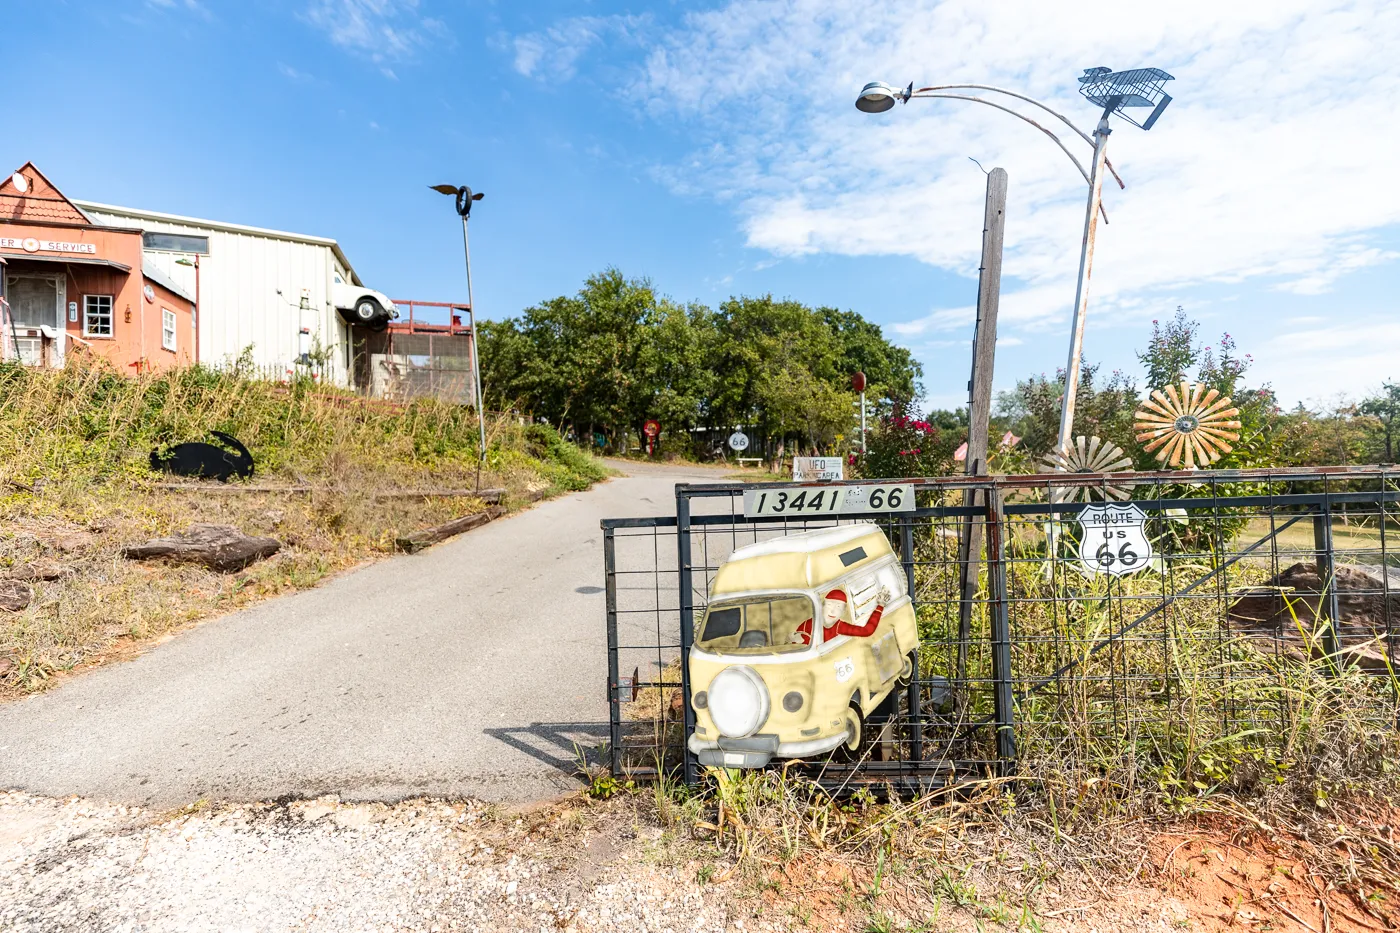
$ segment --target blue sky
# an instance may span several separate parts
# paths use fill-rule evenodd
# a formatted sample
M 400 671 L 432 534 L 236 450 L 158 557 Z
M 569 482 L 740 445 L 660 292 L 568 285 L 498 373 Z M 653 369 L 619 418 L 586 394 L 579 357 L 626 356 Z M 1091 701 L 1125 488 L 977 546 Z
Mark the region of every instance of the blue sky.
M 482 2 L 475 0 L 56 0 L 6 6 L 9 131 L 0 140 L 9 166 L 31 159 L 73 197 L 337 237 L 366 283 L 396 297 L 459 301 L 465 294 L 454 214 L 429 183 L 465 183 L 487 193 L 472 222 L 478 312 L 496 318 L 577 288 L 587 274 L 613 264 L 679 300 L 716 304 L 732 294 L 768 293 L 859 310 L 920 356 L 930 401 L 949 406 L 964 397 L 984 179 L 968 156 L 1011 173 L 997 386 L 1063 365 L 1082 216 L 1083 180 L 1050 141 L 1012 118 L 972 103 L 917 101 L 876 118 L 854 110 L 854 94 L 866 80 L 993 83 L 1037 95 L 1089 130 L 1097 114 L 1074 93 L 1081 67 L 1158 65 L 1175 75 L 1173 104 L 1150 134 L 1116 123 L 1109 152 L 1129 186 L 1107 191 L 1086 339 L 1087 358 L 1130 370 L 1152 322 L 1183 304 L 1211 336 L 1229 330 L 1285 400 L 1333 401 L 1400 376 L 1400 183 L 1394 170 L 1400 135 L 1391 112 L 1400 83 L 1400 7 L 1379 2 L 1192 3 L 1116 12 L 1111 27 L 1080 6 L 952 0 L 889 5 L 741 0 L 708 3 Z M 1086 164 L 1090 147 L 1066 141 Z

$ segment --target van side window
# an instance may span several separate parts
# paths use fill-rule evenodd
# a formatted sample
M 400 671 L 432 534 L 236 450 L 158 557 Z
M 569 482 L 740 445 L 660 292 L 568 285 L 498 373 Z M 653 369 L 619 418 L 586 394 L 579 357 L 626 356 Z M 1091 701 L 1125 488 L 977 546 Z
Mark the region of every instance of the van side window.
M 866 559 L 867 554 L 863 547 L 857 547 L 839 554 L 839 558 L 844 566 L 848 567 L 862 560 Z
M 702 640 L 707 641 L 718 638 L 731 637 L 739 632 L 742 622 L 742 607 L 733 607 L 714 610 L 709 614 Z

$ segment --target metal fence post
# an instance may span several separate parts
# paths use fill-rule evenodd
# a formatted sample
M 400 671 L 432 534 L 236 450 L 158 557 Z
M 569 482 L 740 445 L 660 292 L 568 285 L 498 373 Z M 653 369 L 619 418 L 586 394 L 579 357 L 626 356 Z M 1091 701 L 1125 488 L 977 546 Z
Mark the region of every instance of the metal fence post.
M 1017 754 L 1016 745 L 1009 605 L 1003 529 L 1001 525 L 1002 497 L 999 489 L 993 487 L 986 490 L 986 507 L 985 511 L 990 598 L 990 619 L 997 756 L 1004 774 L 1014 771 Z
M 1341 655 L 1337 626 L 1340 619 L 1340 606 L 1335 571 L 1330 499 L 1325 493 L 1314 520 L 1315 564 L 1322 589 L 1319 594 L 1318 619 L 1322 643 L 1329 671 L 1335 672 Z
M 923 729 L 921 703 L 920 660 L 917 642 L 912 657 L 913 670 L 907 692 L 911 758 L 915 761 L 923 761 Z M 906 578 L 907 589 L 917 624 L 917 602 L 915 584 L 914 540 L 912 518 L 906 517 L 901 520 L 901 556 Z
M 688 662 L 688 657 L 693 641 L 693 589 L 689 500 L 683 489 L 683 484 L 676 484 L 677 547 L 680 627 L 680 666 L 683 703 L 683 781 L 689 787 L 695 784 L 697 777 L 697 761 L 688 748 L 688 742 L 695 729 L 695 718 L 691 700 L 692 694 Z
M 610 729 L 610 772 L 613 777 L 620 777 L 622 772 L 622 758 L 621 753 L 622 737 L 619 680 L 615 531 L 604 521 L 603 526 L 603 547 L 604 555 L 606 630 L 608 650 L 608 686 Z

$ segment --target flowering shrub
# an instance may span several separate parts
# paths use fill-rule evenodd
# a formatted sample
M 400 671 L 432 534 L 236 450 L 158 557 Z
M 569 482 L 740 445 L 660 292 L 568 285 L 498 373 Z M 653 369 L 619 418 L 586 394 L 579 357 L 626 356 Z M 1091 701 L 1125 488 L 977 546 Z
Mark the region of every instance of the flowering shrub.
M 934 476 L 960 472 L 955 466 L 952 453 L 965 438 L 966 427 L 936 425 L 901 406 L 876 423 L 867 438 L 866 455 L 852 454 L 849 461 L 852 475 L 862 478 L 889 478 L 909 476 Z

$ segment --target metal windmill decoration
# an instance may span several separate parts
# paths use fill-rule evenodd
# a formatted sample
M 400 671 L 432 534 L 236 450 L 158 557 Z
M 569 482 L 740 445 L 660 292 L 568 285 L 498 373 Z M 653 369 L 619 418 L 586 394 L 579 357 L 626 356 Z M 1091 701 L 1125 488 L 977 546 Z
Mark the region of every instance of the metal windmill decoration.
M 1134 428 L 1139 431 L 1137 441 L 1146 443 L 1144 450 L 1154 454 L 1157 461 L 1189 469 L 1214 463 L 1233 449 L 1230 442 L 1238 440 L 1241 423 L 1237 418 L 1239 410 L 1233 406 L 1230 398 L 1201 384 L 1182 381 L 1179 386 L 1169 385 L 1153 391 L 1135 415 Z
M 1043 457 L 1038 469 L 1041 474 L 1060 473 L 1105 473 L 1118 472 L 1131 469 L 1132 462 L 1117 445 L 1094 436 L 1087 437 L 1080 435 L 1065 451 L 1055 451 Z M 1051 487 L 1051 502 L 1091 501 L 1097 496 L 1104 499 L 1123 500 L 1130 497 L 1130 490 L 1115 485 Z

